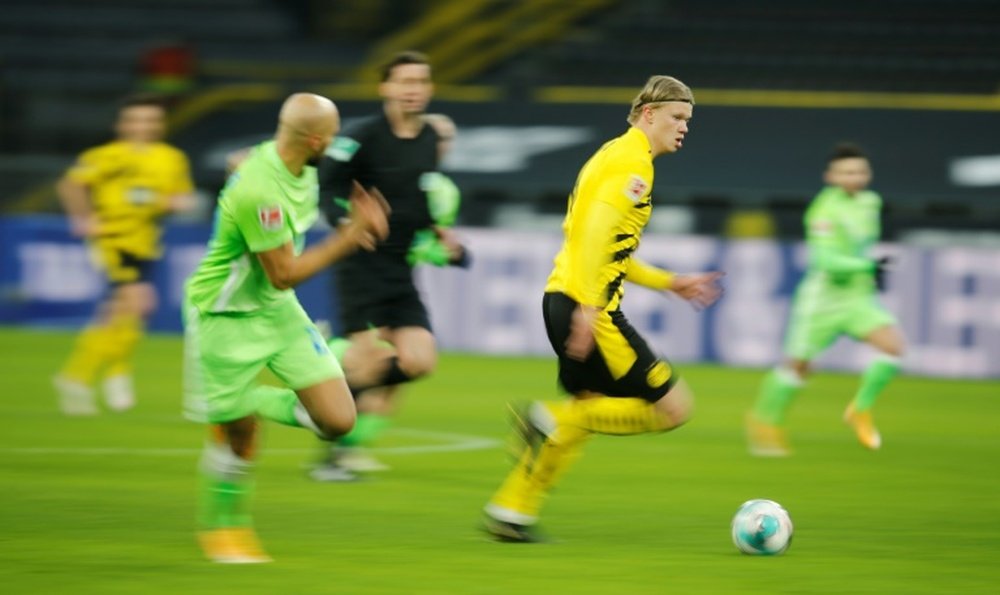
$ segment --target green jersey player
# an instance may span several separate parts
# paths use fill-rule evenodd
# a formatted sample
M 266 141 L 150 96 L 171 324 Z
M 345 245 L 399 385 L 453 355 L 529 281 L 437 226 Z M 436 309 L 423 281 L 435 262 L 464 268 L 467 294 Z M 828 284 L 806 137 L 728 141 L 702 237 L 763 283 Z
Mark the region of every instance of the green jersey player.
M 785 414 L 793 398 L 803 385 L 811 363 L 842 334 L 868 343 L 881 353 L 863 373 L 859 390 L 845 412 L 844 419 L 853 429 L 862 445 L 874 451 L 881 447 L 881 437 L 873 422 L 871 410 L 878 396 L 898 371 L 904 342 L 894 317 L 876 299 L 887 259 L 873 259 L 870 252 L 880 236 L 881 197 L 867 188 L 873 175 L 866 155 L 856 146 L 844 144 L 837 147 L 829 160 L 824 178 L 827 185 L 815 198 L 806 213 L 804 221 L 809 254 L 808 269 L 795 294 L 784 348 L 787 361 L 767 375 L 753 410 L 748 414 L 747 429 L 751 453 L 760 456 L 784 456 L 790 453 L 784 430 Z
M 247 508 L 249 480 L 255 449 L 258 417 L 309 429 L 327 440 L 349 432 L 355 421 L 354 403 L 338 363 L 290 289 L 360 247 L 370 249 L 388 233 L 384 206 L 355 183 L 350 218 L 337 232 L 303 251 L 304 234 L 318 218 L 318 182 L 314 164 L 339 128 L 337 107 L 323 96 L 301 93 L 290 96 L 282 106 L 275 139 L 254 148 L 228 181 L 219 198 L 212 237 L 206 255 L 186 284 L 184 311 L 185 342 L 184 383 L 186 416 L 211 428 L 202 459 L 203 492 L 199 515 L 199 541 L 209 560 L 225 563 L 269 562 L 254 533 Z M 288 388 L 256 385 L 256 377 L 267 366 Z

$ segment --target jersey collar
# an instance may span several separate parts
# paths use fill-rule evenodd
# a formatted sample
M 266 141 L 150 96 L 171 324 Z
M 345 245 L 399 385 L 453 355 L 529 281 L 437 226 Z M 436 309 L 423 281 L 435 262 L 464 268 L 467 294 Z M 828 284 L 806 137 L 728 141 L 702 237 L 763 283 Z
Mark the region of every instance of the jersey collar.
M 642 149 L 643 151 L 651 156 L 651 146 L 648 138 L 644 132 L 635 126 L 631 126 L 624 135 L 624 137 L 628 142 L 633 143 Z
M 294 176 L 289 170 L 278 154 L 276 146 L 276 141 L 271 140 L 264 142 L 260 149 L 264 152 L 264 156 L 268 163 L 279 172 L 278 174 L 284 182 L 294 185 L 302 184 L 307 178 L 306 176 L 309 166 L 304 164 L 302 174 L 298 177 Z

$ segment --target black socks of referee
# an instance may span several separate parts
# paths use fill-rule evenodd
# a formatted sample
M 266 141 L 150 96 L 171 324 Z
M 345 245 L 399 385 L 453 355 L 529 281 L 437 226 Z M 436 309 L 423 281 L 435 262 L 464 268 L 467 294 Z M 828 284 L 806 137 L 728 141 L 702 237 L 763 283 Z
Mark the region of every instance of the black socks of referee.
M 389 364 L 381 380 L 374 384 L 358 386 L 349 383 L 349 387 L 353 394 L 357 395 L 364 390 L 384 386 L 393 386 L 413 381 L 414 377 L 410 376 L 399 367 L 398 357 L 394 356 L 389 359 Z

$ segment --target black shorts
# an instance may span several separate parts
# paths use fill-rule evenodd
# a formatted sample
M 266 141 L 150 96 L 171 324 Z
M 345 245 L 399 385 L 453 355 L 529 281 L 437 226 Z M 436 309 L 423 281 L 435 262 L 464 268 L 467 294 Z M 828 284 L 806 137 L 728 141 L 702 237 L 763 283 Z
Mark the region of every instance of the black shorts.
M 636 397 L 655 403 L 677 383 L 679 376 L 666 358 L 658 357 L 620 311 L 600 312 L 595 322 L 595 348 L 585 361 L 580 361 L 567 357 L 565 343 L 570 333 L 572 316 L 579 303 L 562 293 L 546 293 L 543 299 L 543 316 L 549 340 L 559 359 L 559 381 L 562 387 L 571 394 L 592 392 L 614 397 Z
M 420 327 L 432 331 L 428 313 L 418 293 L 414 292 L 384 297 L 374 297 L 362 302 L 342 298 L 339 305 L 341 325 L 341 334 L 346 335 L 367 330 L 371 328 L 387 327 L 391 329 L 406 327 Z
M 151 282 L 153 278 L 153 271 L 156 260 L 139 257 L 129 252 L 110 246 L 97 243 L 91 247 L 101 268 L 107 277 L 109 284 L 113 287 L 134 283 L 144 283 Z

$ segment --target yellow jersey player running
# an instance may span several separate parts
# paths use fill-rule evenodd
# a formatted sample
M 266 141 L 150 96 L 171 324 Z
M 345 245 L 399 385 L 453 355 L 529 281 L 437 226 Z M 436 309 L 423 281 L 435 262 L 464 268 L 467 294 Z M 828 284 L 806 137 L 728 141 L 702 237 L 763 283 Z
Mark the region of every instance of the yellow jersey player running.
M 719 298 L 718 273 L 676 274 L 645 264 L 634 256 L 652 207 L 653 158 L 680 150 L 695 103 L 690 89 L 676 78 L 654 75 L 633 101 L 628 119 L 630 127 L 623 135 L 604 144 L 582 168 L 570 198 L 563 228 L 565 239 L 544 293 L 543 312 L 548 337 L 559 359 L 559 383 L 573 398 L 562 402 L 533 402 L 516 416 L 526 444 L 517 464 L 486 506 L 485 530 L 498 540 L 517 542 L 535 541 L 532 526 L 537 522 L 543 499 L 591 434 L 628 435 L 671 430 L 688 421 L 693 395 L 667 360 L 656 355 L 625 317 L 620 308 L 626 280 L 659 291 L 670 291 L 700 307 L 709 306 Z
M 162 141 L 165 133 L 166 113 L 161 101 L 154 96 L 142 95 L 128 98 L 120 105 L 116 127 L 117 140 L 85 151 L 59 182 L 57 190 L 70 219 L 71 232 L 87 242 L 95 261 L 106 276 L 111 287 L 110 295 L 100 306 L 94 321 L 82 332 L 70 357 L 54 380 L 63 413 L 70 415 L 97 414 L 94 386 L 99 377 L 103 379 L 103 391 L 108 408 L 115 411 L 127 410 L 134 405 L 131 365 L 132 354 L 143 332 L 144 320 L 155 309 L 156 297 L 151 280 L 153 264 L 162 256 L 160 219 L 170 212 L 189 208 L 194 205 L 188 160 L 180 150 Z

